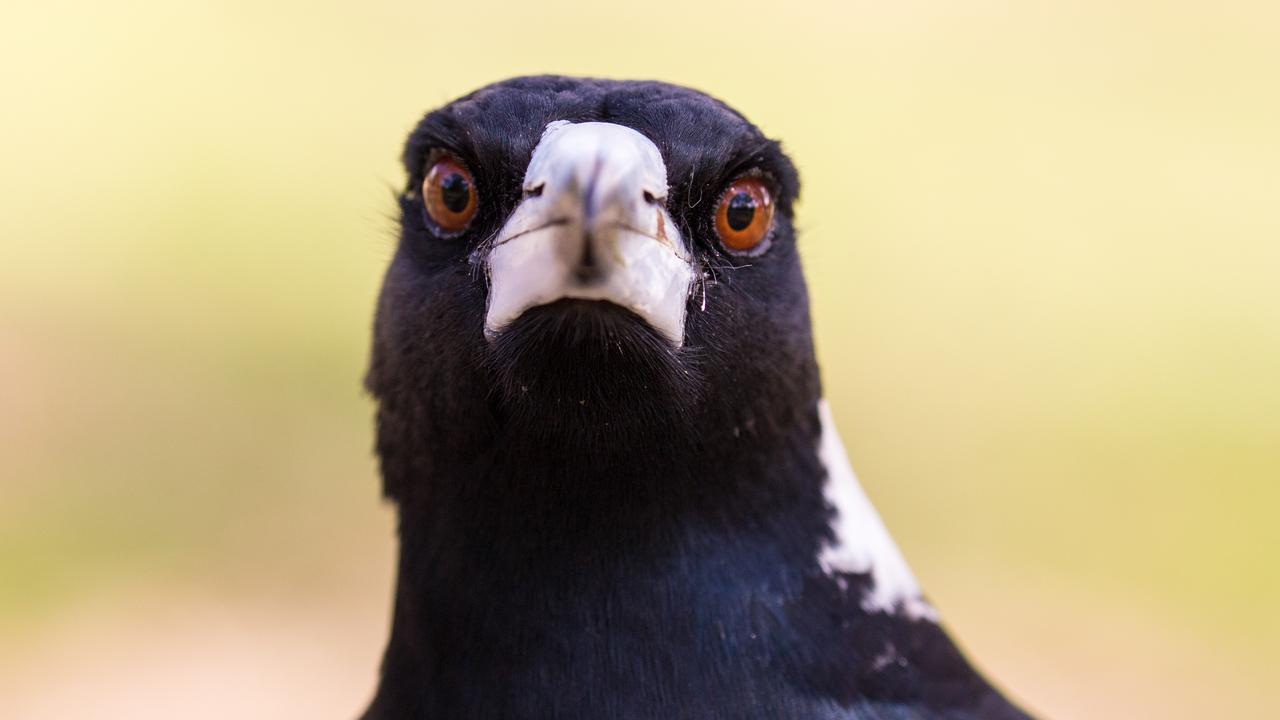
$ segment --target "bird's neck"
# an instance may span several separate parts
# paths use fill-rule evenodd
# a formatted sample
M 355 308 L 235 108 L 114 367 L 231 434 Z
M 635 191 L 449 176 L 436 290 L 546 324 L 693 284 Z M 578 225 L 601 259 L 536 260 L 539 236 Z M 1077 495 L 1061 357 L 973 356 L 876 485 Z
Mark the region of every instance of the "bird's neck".
M 406 717 L 455 718 L 733 717 L 737 718 L 834 717 L 833 708 L 941 707 L 952 702 L 1000 702 L 940 629 L 850 470 L 826 409 L 815 401 L 808 411 L 755 427 L 731 427 L 717 443 L 675 443 L 634 455 L 545 448 L 542 453 L 503 441 L 500 431 L 482 452 L 436 456 L 431 478 L 387 477 L 399 489 L 401 551 L 393 626 L 377 694 L 365 720 Z M 428 464 L 405 459 L 387 464 L 392 473 Z
M 559 592 L 557 571 L 602 581 L 615 570 L 631 563 L 631 569 L 698 556 L 712 557 L 744 547 L 778 545 L 774 554 L 779 564 L 814 563 L 832 534 L 825 487 L 828 474 L 820 456 L 822 429 L 817 403 L 807 411 L 761 431 L 754 427 L 728 426 L 723 433 L 655 434 L 653 441 L 603 448 L 515 442 L 499 431 L 491 443 L 458 462 L 434 464 L 433 476 L 399 484 L 422 488 L 399 499 L 402 556 L 414 559 L 400 568 L 406 584 L 450 582 L 463 592 L 495 575 L 521 578 L 520 587 Z
M 400 499 L 401 552 L 394 622 L 379 699 L 389 707 L 427 700 L 406 698 L 426 686 L 457 692 L 466 687 L 507 686 L 535 695 L 538 687 L 575 687 L 582 683 L 570 674 L 595 672 L 607 687 L 628 687 L 626 672 L 647 673 L 651 691 L 673 681 L 673 671 L 692 674 L 713 666 L 736 646 L 761 642 L 777 631 L 783 599 L 803 596 L 807 577 L 818 576 L 820 547 L 830 538 L 830 511 L 822 494 L 825 474 L 817 454 L 821 430 L 816 404 L 784 426 L 727 428 L 718 444 L 676 442 L 623 455 L 567 455 L 558 451 L 538 454 L 496 439 L 492 446 L 430 479 L 429 490 Z

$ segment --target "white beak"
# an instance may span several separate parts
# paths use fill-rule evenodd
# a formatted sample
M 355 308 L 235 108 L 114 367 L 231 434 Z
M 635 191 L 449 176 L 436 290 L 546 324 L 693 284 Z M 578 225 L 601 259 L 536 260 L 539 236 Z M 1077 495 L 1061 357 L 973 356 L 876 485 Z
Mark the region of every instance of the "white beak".
M 612 123 L 555 121 L 548 125 L 532 156 L 523 184 L 524 197 L 495 239 L 488 257 L 490 287 L 485 327 L 487 336 L 494 336 L 529 308 L 568 298 L 610 301 L 637 314 L 679 348 L 683 342 L 686 306 L 694 273 L 689 250 L 664 207 L 667 190 L 666 168 L 659 151 L 652 141 L 633 129 Z

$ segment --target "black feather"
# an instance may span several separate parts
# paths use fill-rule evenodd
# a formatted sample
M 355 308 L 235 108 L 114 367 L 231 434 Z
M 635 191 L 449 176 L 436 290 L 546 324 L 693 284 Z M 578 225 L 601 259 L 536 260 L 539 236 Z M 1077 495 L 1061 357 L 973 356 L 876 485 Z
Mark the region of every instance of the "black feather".
M 826 473 L 818 459 L 820 381 L 810 333 L 808 301 L 791 222 L 799 178 L 781 149 L 738 113 L 701 93 L 660 83 L 530 77 L 486 87 L 426 116 L 408 139 L 403 159 L 409 179 L 401 200 L 401 237 L 379 300 L 367 386 L 378 401 L 377 443 L 387 496 L 399 505 L 401 549 L 394 618 L 380 685 L 366 718 L 742 719 L 1025 718 L 979 677 L 937 624 L 862 608 L 870 576 L 830 577 L 816 563 L 820 545 L 831 538 L 831 510 L 821 494 Z M 602 302 L 562 301 L 529 311 L 491 341 L 482 333 L 488 282 L 479 259 L 520 198 L 523 173 L 545 125 L 559 119 L 617 122 L 640 131 L 660 148 L 671 180 L 666 207 L 691 246 L 702 277 L 691 293 L 684 346 L 677 350 L 632 313 Z M 721 250 L 712 231 L 715 203 L 727 184 L 747 170 L 769 179 L 779 203 L 771 243 L 764 255 L 744 261 Z M 454 152 L 471 169 L 482 202 L 476 220 L 461 238 L 433 237 L 417 193 L 431 151 Z

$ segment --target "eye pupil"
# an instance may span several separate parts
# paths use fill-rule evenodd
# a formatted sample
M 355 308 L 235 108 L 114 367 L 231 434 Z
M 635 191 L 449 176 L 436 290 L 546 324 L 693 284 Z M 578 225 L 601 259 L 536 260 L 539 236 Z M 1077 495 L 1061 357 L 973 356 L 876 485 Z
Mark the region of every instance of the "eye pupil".
M 466 209 L 470 199 L 470 185 L 466 178 L 460 173 L 454 172 L 442 180 L 440 187 L 441 199 L 445 207 L 452 213 L 460 213 Z
M 756 210 L 756 200 L 748 193 L 744 191 L 736 194 L 730 199 L 727 210 L 726 219 L 730 228 L 735 231 L 739 232 L 744 230 L 750 226 L 754 218 Z

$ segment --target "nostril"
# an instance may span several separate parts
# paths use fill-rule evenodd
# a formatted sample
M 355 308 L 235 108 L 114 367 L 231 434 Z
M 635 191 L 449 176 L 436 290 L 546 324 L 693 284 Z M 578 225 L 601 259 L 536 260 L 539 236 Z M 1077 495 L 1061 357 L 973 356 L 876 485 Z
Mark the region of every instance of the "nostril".
M 526 197 L 538 197 L 542 195 L 545 183 L 539 183 L 536 185 L 531 187 L 525 188 L 524 193 Z
M 659 203 L 659 198 L 651 192 L 646 189 L 643 193 L 643 197 L 645 202 L 651 205 L 655 205 Z

